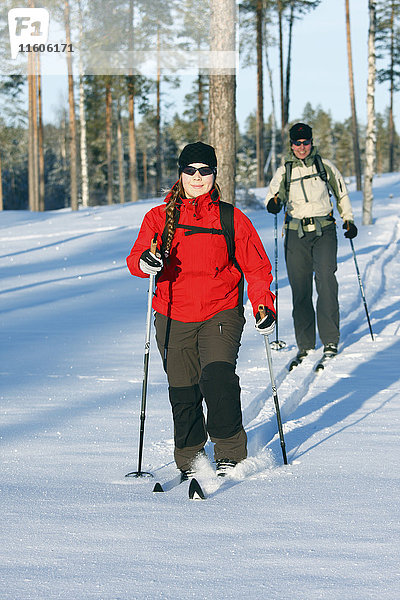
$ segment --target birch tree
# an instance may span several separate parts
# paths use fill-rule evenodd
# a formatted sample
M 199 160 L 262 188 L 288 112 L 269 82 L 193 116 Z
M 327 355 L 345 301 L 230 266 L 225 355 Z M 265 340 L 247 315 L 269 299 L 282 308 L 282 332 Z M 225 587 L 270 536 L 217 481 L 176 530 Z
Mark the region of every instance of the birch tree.
M 69 139 L 70 161 L 70 203 L 71 209 L 75 211 L 78 210 L 77 166 L 77 145 L 75 108 L 74 89 L 74 84 L 71 52 L 66 52 L 68 76 L 68 93 L 69 115 Z M 70 11 L 69 0 L 65 0 L 64 5 L 64 15 L 67 47 L 71 46 Z
M 368 72 L 367 95 L 367 122 L 366 139 L 365 158 L 366 156 L 364 179 L 364 191 L 362 221 L 363 225 L 368 225 L 372 224 L 372 216 L 373 194 L 372 186 L 375 168 L 376 154 L 376 130 L 375 107 L 375 91 L 376 69 L 375 37 L 376 33 L 376 4 L 375 0 L 369 0 L 368 6 L 369 14 L 368 55 Z
M 87 135 L 87 128 L 85 106 L 85 95 L 84 76 L 83 59 L 82 55 L 83 51 L 83 23 L 84 13 L 83 13 L 81 0 L 78 0 L 79 28 L 79 111 L 80 133 L 80 155 L 81 175 L 82 197 L 82 206 L 85 207 L 89 206 L 89 185 L 88 162 Z

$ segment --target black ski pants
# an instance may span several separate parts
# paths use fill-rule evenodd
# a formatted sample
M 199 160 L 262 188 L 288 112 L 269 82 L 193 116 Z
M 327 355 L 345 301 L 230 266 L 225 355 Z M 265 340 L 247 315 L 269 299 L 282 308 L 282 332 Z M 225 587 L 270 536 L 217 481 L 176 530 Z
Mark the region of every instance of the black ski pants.
M 305 232 L 303 237 L 299 238 L 297 230 L 287 229 L 285 241 L 285 255 L 288 277 L 292 292 L 293 317 L 296 340 L 299 349 L 311 349 L 315 348 L 316 338 L 315 313 L 313 303 L 313 274 L 315 274 L 315 280 L 317 295 L 316 309 L 318 332 L 323 344 L 333 343 L 337 344 L 339 340 L 339 318 L 338 285 L 335 273 L 337 269 L 337 244 L 336 225 L 332 224 L 322 228 L 322 235 L 317 235 L 315 231 Z
M 245 321 L 236 308 L 221 312 L 204 322 L 183 323 L 157 313 L 155 319 L 157 345 L 161 354 L 169 385 L 169 396 L 174 420 L 175 460 L 179 469 L 189 469 L 196 455 L 204 446 L 209 435 L 214 445 L 214 455 L 216 460 L 224 458 L 239 461 L 247 456 L 247 441 L 242 422 L 239 379 L 235 371 L 240 341 Z M 207 407 L 207 420 L 203 412 L 203 398 Z

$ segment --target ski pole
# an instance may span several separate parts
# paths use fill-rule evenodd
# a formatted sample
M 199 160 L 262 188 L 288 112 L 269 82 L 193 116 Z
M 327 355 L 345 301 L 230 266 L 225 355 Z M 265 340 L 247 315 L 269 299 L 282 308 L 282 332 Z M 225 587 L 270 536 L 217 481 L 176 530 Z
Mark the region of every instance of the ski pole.
M 356 257 L 353 241 L 352 239 L 349 239 L 353 255 L 355 266 L 359 284 L 361 294 L 366 314 L 368 324 L 372 340 L 374 342 L 374 338 L 371 324 L 367 306 L 364 290 L 359 270 Z
M 276 317 L 275 332 L 276 336 L 275 341 L 271 342 L 271 346 L 273 350 L 278 350 L 286 346 L 286 342 L 279 340 L 278 335 L 278 235 L 277 220 L 277 216 L 275 213 L 274 218 L 274 225 L 275 253 L 275 305 Z
M 286 466 L 288 464 L 287 460 L 285 444 L 282 423 L 281 418 L 278 398 L 274 375 L 273 371 L 272 358 L 269 342 L 267 338 L 269 336 L 263 335 L 265 344 L 268 363 L 270 375 L 272 392 L 274 401 L 277 420 L 281 448 L 283 457 L 283 461 Z M 263 305 L 259 305 L 258 310 L 262 319 L 265 315 L 265 309 Z
M 148 302 L 147 306 L 146 329 L 144 352 L 144 370 L 142 388 L 141 408 L 140 419 L 139 451 L 138 454 L 138 470 L 127 474 L 126 477 L 153 477 L 152 473 L 146 472 L 141 470 L 142 462 L 144 435 L 144 429 L 146 414 L 147 389 L 150 349 L 151 316 L 152 310 L 152 304 L 153 288 L 155 275 L 151 274 L 149 279 Z M 156 254 L 157 244 L 157 232 L 152 240 L 150 249 L 153 254 Z

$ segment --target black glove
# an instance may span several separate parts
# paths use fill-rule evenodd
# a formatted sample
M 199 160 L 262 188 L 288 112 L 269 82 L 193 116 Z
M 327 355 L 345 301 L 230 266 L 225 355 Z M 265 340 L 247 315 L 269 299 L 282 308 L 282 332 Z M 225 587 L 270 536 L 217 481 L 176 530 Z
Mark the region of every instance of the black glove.
M 278 214 L 280 211 L 282 207 L 280 199 L 278 197 L 274 196 L 274 197 L 270 199 L 267 205 L 267 211 L 272 214 Z
M 353 222 L 351 221 L 345 221 L 343 225 L 343 229 L 347 230 L 346 231 L 343 236 L 349 239 L 352 239 L 356 237 L 358 232 L 357 228 Z
M 264 308 L 265 315 L 262 319 L 259 310 L 255 316 L 256 322 L 255 328 L 262 334 L 265 335 L 269 335 L 273 333 L 275 327 L 275 323 L 276 317 L 272 310 L 268 308 Z
M 146 274 L 151 275 L 155 275 L 162 269 L 163 265 L 163 261 L 160 253 L 154 254 L 148 249 L 142 253 L 140 258 L 139 265 L 140 269 Z

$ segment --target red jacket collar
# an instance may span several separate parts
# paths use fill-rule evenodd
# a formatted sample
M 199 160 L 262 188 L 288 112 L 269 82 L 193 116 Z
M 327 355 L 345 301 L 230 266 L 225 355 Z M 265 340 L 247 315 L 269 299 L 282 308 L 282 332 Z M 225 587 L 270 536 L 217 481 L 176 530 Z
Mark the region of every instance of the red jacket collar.
M 219 199 L 219 195 L 216 189 L 214 188 L 208 192 L 193 199 L 180 198 L 181 204 L 186 204 L 191 203 L 196 205 L 202 204 L 217 203 Z M 165 198 L 164 202 L 168 203 L 171 197 L 172 193 L 172 188 Z

